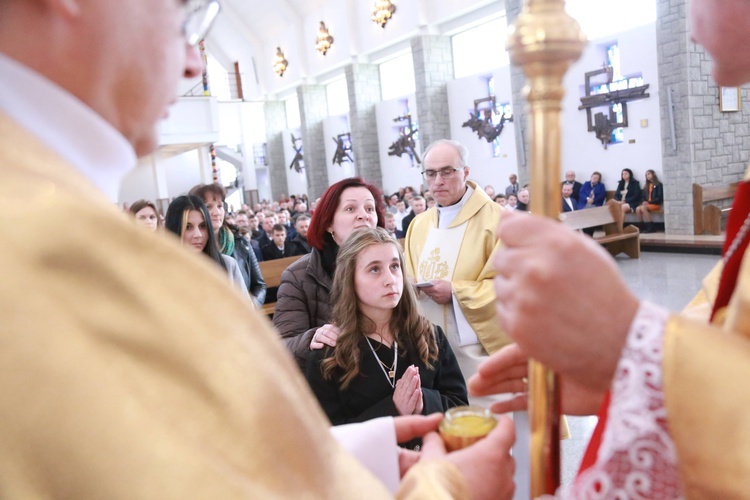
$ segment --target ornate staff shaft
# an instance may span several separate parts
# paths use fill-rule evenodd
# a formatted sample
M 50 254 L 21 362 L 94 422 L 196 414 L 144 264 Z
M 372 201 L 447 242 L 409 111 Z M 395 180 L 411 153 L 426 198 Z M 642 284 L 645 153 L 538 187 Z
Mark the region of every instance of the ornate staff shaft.
M 529 106 L 530 140 L 530 170 L 533 213 L 557 219 L 561 209 L 560 166 L 560 121 L 561 101 L 564 95 L 563 78 L 570 65 L 580 57 L 587 42 L 577 22 L 564 11 L 565 0 L 525 0 L 522 11 L 511 29 L 507 45 L 512 63 L 522 68 L 528 80 L 525 92 Z M 529 370 L 531 445 L 531 498 L 546 494 L 553 494 L 560 483 L 560 398 L 556 375 L 539 363 L 531 360 Z

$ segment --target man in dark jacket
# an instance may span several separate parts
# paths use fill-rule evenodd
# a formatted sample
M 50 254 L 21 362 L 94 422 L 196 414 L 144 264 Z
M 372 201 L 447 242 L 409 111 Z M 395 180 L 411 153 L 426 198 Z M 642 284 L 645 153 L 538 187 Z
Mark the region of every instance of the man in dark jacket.
M 573 187 L 569 184 L 563 183 L 562 188 L 562 206 L 561 208 L 562 212 L 570 212 L 575 210 L 576 206 L 575 202 L 572 197 Z
M 573 199 L 574 205 L 578 206 L 577 205 L 579 201 L 579 194 L 582 184 L 575 179 L 576 175 L 574 171 L 570 170 L 565 173 L 565 180 L 560 184 L 563 185 L 567 184 L 572 186 L 572 191 L 571 198 Z
M 289 242 L 296 245 L 298 251 L 297 255 L 300 255 L 310 253 L 311 247 L 307 240 L 307 235 L 310 222 L 310 217 L 304 214 L 300 214 L 295 221 L 295 227 L 297 234 Z
M 265 245 L 262 249 L 264 261 L 268 261 L 298 255 L 297 245 L 286 241 L 286 231 L 283 225 L 279 224 L 273 225 L 273 234 L 271 243 Z
M 424 197 L 420 196 L 416 196 L 412 199 L 411 206 L 412 210 L 410 214 L 405 217 L 402 222 L 402 234 L 405 235 L 412 220 L 418 215 L 422 213 L 426 210 L 426 201 Z

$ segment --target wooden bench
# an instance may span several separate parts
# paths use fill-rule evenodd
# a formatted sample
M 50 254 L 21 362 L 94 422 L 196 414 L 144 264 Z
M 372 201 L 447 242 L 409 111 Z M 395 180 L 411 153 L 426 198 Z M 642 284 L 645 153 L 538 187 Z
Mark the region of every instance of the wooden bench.
M 302 256 L 294 256 L 280 259 L 259 262 L 260 271 L 266 283 L 267 288 L 279 287 L 281 282 L 281 275 L 286 268 L 300 258 Z M 260 309 L 262 313 L 269 316 L 273 316 L 275 309 L 275 302 L 263 304 Z
M 652 222 L 664 224 L 664 217 L 663 206 L 661 210 L 655 211 L 650 211 Z M 637 215 L 634 213 L 629 213 L 624 216 L 623 223 L 638 223 Z M 606 191 L 606 196 L 605 201 L 614 200 L 615 190 L 610 191 Z M 637 207 L 630 207 L 634 209 Z
M 562 213 L 559 217 L 563 224 L 575 230 L 603 226 L 605 235 L 593 238 L 603 246 L 614 256 L 623 253 L 632 258 L 640 258 L 640 252 L 639 229 L 634 226 L 623 227 L 623 214 L 618 202 L 610 199 L 604 206 Z
M 693 183 L 694 234 L 698 235 L 706 233 L 717 235 L 721 234 L 721 216 L 731 210 L 731 206 L 722 208 L 715 204 L 711 204 L 704 206 L 705 203 L 715 202 L 725 200 L 731 200 L 734 198 L 738 183 L 732 183 L 727 185 L 706 187 Z

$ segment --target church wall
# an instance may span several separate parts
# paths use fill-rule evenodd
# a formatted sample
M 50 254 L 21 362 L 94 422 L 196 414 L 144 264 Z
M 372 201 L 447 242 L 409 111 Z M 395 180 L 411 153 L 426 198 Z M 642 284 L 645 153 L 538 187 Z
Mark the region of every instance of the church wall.
M 242 141 L 244 157 L 243 177 L 245 190 L 251 190 L 258 189 L 259 184 L 254 157 L 254 152 L 253 148 L 256 144 L 260 145 L 266 142 L 265 118 L 264 111 L 264 103 L 260 102 L 244 102 L 239 104 L 240 108 L 242 132 Z
M 722 185 L 740 180 L 743 176 L 750 151 L 750 129 L 747 124 L 750 113 L 747 104 L 747 89 L 741 89 L 742 109 L 737 112 L 721 112 L 719 108 L 719 88 L 711 76 L 712 60 L 704 49 L 689 40 L 688 4 L 687 0 L 658 0 L 657 5 L 657 22 L 658 50 L 662 88 L 662 122 L 665 174 L 665 220 L 667 232 L 677 234 L 693 234 L 692 182 L 707 186 Z M 668 110 L 670 94 L 674 108 L 674 121 L 669 121 Z M 675 139 L 673 144 L 671 133 L 672 125 L 675 130 Z
M 153 161 L 150 156 L 144 159 L 141 159 L 136 167 L 128 173 L 121 184 L 119 199 L 119 203 L 131 203 L 140 199 L 145 199 L 154 201 L 158 198 L 155 179 Z
M 212 182 L 212 170 L 208 148 L 209 147 L 205 146 L 200 148 L 192 150 L 182 154 L 158 160 L 159 168 L 163 168 L 166 181 L 167 192 L 170 198 L 185 194 L 193 187 L 198 184 Z
M 303 50 L 307 63 L 307 74 L 312 75 L 319 75 L 350 63 L 354 54 L 358 53 L 358 41 L 349 28 L 351 21 L 349 17 L 351 11 L 355 8 L 352 4 L 357 2 L 348 2 L 344 0 L 335 0 L 322 6 L 315 12 L 305 17 L 303 21 L 303 35 L 302 40 Z M 324 57 L 315 47 L 320 21 L 324 21 L 329 32 L 334 39 L 333 44 Z
M 136 168 L 129 172 L 122 182 L 119 198 L 120 203 L 126 202 L 131 203 L 139 199 L 147 199 L 153 201 L 164 198 L 172 198 L 185 194 L 196 185 L 202 183 L 212 182 L 212 170 L 207 146 L 174 155 L 166 151 L 157 152 L 140 160 Z
M 283 138 L 284 134 L 288 134 L 287 128 L 287 118 L 285 105 L 283 101 L 266 101 L 264 105 L 264 119 L 267 141 L 266 155 L 268 180 L 271 187 L 271 197 L 277 199 L 282 194 L 288 194 L 286 169 L 288 164 L 286 161 Z
M 251 32 L 229 5 L 225 2 L 222 6 L 222 13 L 216 20 L 215 24 L 207 37 L 205 45 L 207 50 L 222 66 L 227 72 L 231 73 L 235 72 L 234 63 L 238 62 L 242 81 L 243 94 L 245 99 L 256 99 L 262 97 L 262 89 L 264 80 L 269 79 L 271 75 L 276 76 L 270 68 L 270 60 L 259 60 L 256 56 L 262 49 L 262 45 L 255 33 Z M 275 46 L 272 54 L 275 55 Z

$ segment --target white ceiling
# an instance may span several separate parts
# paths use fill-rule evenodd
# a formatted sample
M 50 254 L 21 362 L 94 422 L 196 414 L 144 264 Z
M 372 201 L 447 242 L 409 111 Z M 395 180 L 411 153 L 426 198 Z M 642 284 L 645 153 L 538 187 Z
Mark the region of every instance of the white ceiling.
M 496 16 L 504 12 L 504 0 L 392 0 L 398 10 L 384 30 L 369 20 L 375 0 L 222 0 L 223 7 L 221 15 L 207 40 L 207 50 L 229 71 L 237 61 L 242 72 L 246 98 L 257 99 L 282 94 L 303 82 L 314 83 L 323 78 L 329 78 L 353 61 L 367 62 L 368 58 L 382 55 L 390 49 L 408 47 L 408 40 L 419 33 L 445 33 L 487 17 Z M 316 52 L 313 46 L 320 20 L 325 21 L 334 39 L 334 43 L 326 58 Z M 274 74 L 271 67 L 277 46 L 282 47 L 290 67 L 282 79 Z

